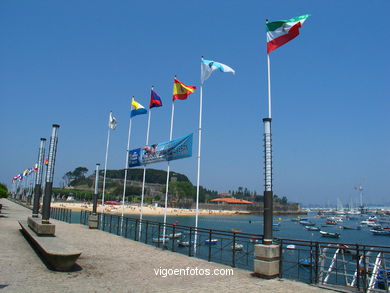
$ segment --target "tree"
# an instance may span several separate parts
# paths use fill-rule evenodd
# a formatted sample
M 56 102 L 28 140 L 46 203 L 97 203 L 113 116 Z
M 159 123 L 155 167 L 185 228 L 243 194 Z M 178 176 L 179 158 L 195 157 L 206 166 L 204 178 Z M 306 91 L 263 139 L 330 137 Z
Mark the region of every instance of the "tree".
M 1 183 L 0 184 L 0 198 L 6 198 L 8 195 L 8 190 L 6 186 L 7 185 L 5 185 Z
M 70 182 L 73 178 L 73 175 L 71 171 L 69 171 L 62 177 L 66 185 L 69 186 Z
M 74 179 L 78 179 L 84 177 L 85 177 L 85 175 L 88 171 L 89 170 L 85 167 L 77 167 L 72 173 L 72 174 L 74 178 Z

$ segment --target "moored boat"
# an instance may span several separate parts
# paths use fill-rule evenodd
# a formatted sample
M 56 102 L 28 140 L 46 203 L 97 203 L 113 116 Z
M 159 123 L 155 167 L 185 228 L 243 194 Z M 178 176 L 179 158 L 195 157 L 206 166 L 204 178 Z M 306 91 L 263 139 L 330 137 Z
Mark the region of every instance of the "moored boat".
M 162 237 L 158 238 L 156 237 L 151 240 L 155 243 L 159 243 L 168 242 L 169 240 L 169 238 L 165 237 L 167 238 Z M 164 240 L 165 238 L 165 242 Z
M 383 230 L 385 229 L 377 230 L 374 229 L 369 231 L 373 233 L 373 235 L 384 236 L 390 236 L 390 230 Z
M 320 231 L 321 236 L 325 237 L 334 238 L 339 238 L 340 236 L 340 234 L 339 233 L 335 233 L 323 231 Z
M 335 221 L 329 220 L 325 222 L 327 223 L 325 224 L 330 225 L 337 225 L 337 222 Z
M 243 248 L 244 247 L 243 244 L 235 243 L 235 245 L 231 247 L 233 251 L 234 250 L 237 251 L 241 251 Z
M 311 257 L 299 260 L 299 265 L 304 266 L 312 266 L 313 263 L 311 259 L 309 258 Z
M 305 226 L 305 230 L 312 231 L 320 231 L 320 228 L 319 227 L 311 226 Z
M 205 245 L 216 245 L 218 243 L 218 239 L 206 239 L 204 242 Z
M 166 236 L 169 238 L 178 238 L 182 237 L 182 233 L 174 233 L 176 234 L 170 234 Z
M 305 226 L 315 226 L 315 223 L 313 223 L 307 220 L 301 220 L 299 223 Z

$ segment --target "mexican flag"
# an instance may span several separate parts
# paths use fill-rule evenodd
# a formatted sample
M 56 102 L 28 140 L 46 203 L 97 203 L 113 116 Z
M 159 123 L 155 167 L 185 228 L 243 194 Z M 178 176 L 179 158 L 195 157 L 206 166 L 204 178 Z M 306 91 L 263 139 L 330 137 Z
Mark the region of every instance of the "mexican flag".
M 266 23 L 267 33 L 267 53 L 269 53 L 288 42 L 294 38 L 299 35 L 299 29 L 307 18 L 311 15 L 307 14 L 302 16 L 297 17 L 286 20 L 282 20 L 271 22 Z

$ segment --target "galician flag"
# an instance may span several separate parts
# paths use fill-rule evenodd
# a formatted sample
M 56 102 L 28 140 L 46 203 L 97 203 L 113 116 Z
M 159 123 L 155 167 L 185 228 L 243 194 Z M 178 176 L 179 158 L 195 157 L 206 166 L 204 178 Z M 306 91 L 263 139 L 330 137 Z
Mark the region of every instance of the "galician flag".
M 266 23 L 267 35 L 267 53 L 269 53 L 283 45 L 293 39 L 299 35 L 299 29 L 307 18 L 311 15 L 308 14 L 301 16 L 289 19 L 290 20 L 283 20 Z
M 234 74 L 235 74 L 235 71 L 230 67 L 224 64 L 214 61 L 206 60 L 202 59 L 201 64 L 201 82 L 203 85 L 203 82 L 209 78 L 213 71 L 218 70 L 222 72 L 230 72 Z

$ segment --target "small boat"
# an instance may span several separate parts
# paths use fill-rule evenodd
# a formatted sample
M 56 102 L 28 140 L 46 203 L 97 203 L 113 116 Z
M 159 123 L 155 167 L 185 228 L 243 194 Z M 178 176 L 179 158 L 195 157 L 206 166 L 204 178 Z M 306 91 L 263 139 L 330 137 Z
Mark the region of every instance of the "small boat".
M 306 226 L 315 226 L 315 223 L 313 223 L 309 221 L 305 220 L 301 220 L 299 223 Z
M 366 220 L 371 221 L 375 221 L 373 222 L 377 221 L 377 217 L 375 216 L 371 216 Z
M 205 245 L 216 245 L 218 243 L 218 239 L 206 239 L 204 242 Z
M 249 242 L 252 243 L 260 243 L 262 239 L 255 236 L 251 236 L 249 239 Z
M 330 220 L 325 223 L 328 225 L 337 225 L 337 222 L 336 221 L 332 221 Z
M 165 237 L 167 238 L 161 237 L 160 238 L 154 237 L 156 238 L 152 238 L 153 243 L 159 243 L 168 242 L 169 240 L 169 238 Z M 164 240 L 165 238 L 165 242 Z
M 362 227 L 358 226 L 356 228 L 348 226 L 342 225 L 338 227 L 341 229 L 350 230 L 360 230 L 361 228 Z
M 172 239 L 177 238 L 178 238 L 182 237 L 182 233 L 174 233 L 176 234 L 171 234 L 167 235 L 167 237 Z
M 241 232 L 241 229 L 229 229 L 229 231 L 234 232 Z
M 296 246 L 292 244 L 288 245 L 285 247 L 290 250 L 295 250 L 296 248 Z
M 339 238 L 340 236 L 340 234 L 338 233 L 334 233 L 330 232 L 320 231 L 320 234 L 324 237 L 335 238 Z
M 312 231 L 320 231 L 320 228 L 319 227 L 311 226 L 305 226 L 305 230 Z
M 295 222 L 299 222 L 300 220 L 304 220 L 300 218 L 300 216 L 295 217 L 297 218 L 292 218 L 291 221 Z
M 189 247 L 189 246 L 194 244 L 194 241 L 191 241 L 191 244 L 190 241 L 181 240 L 177 240 L 177 243 L 179 247 Z
M 235 245 L 231 247 L 233 251 L 234 250 L 237 251 L 241 251 L 242 250 L 244 246 L 242 244 L 236 243 L 235 244 Z
M 272 226 L 280 226 L 280 223 L 276 222 L 273 222 Z
M 382 230 L 376 230 L 374 229 L 369 231 L 373 233 L 373 235 L 384 236 L 390 236 L 390 230 L 386 230 L 380 229 Z
M 307 258 L 299 260 L 299 265 L 307 267 L 312 266 L 313 263 L 311 259 L 310 258 L 310 257 Z

